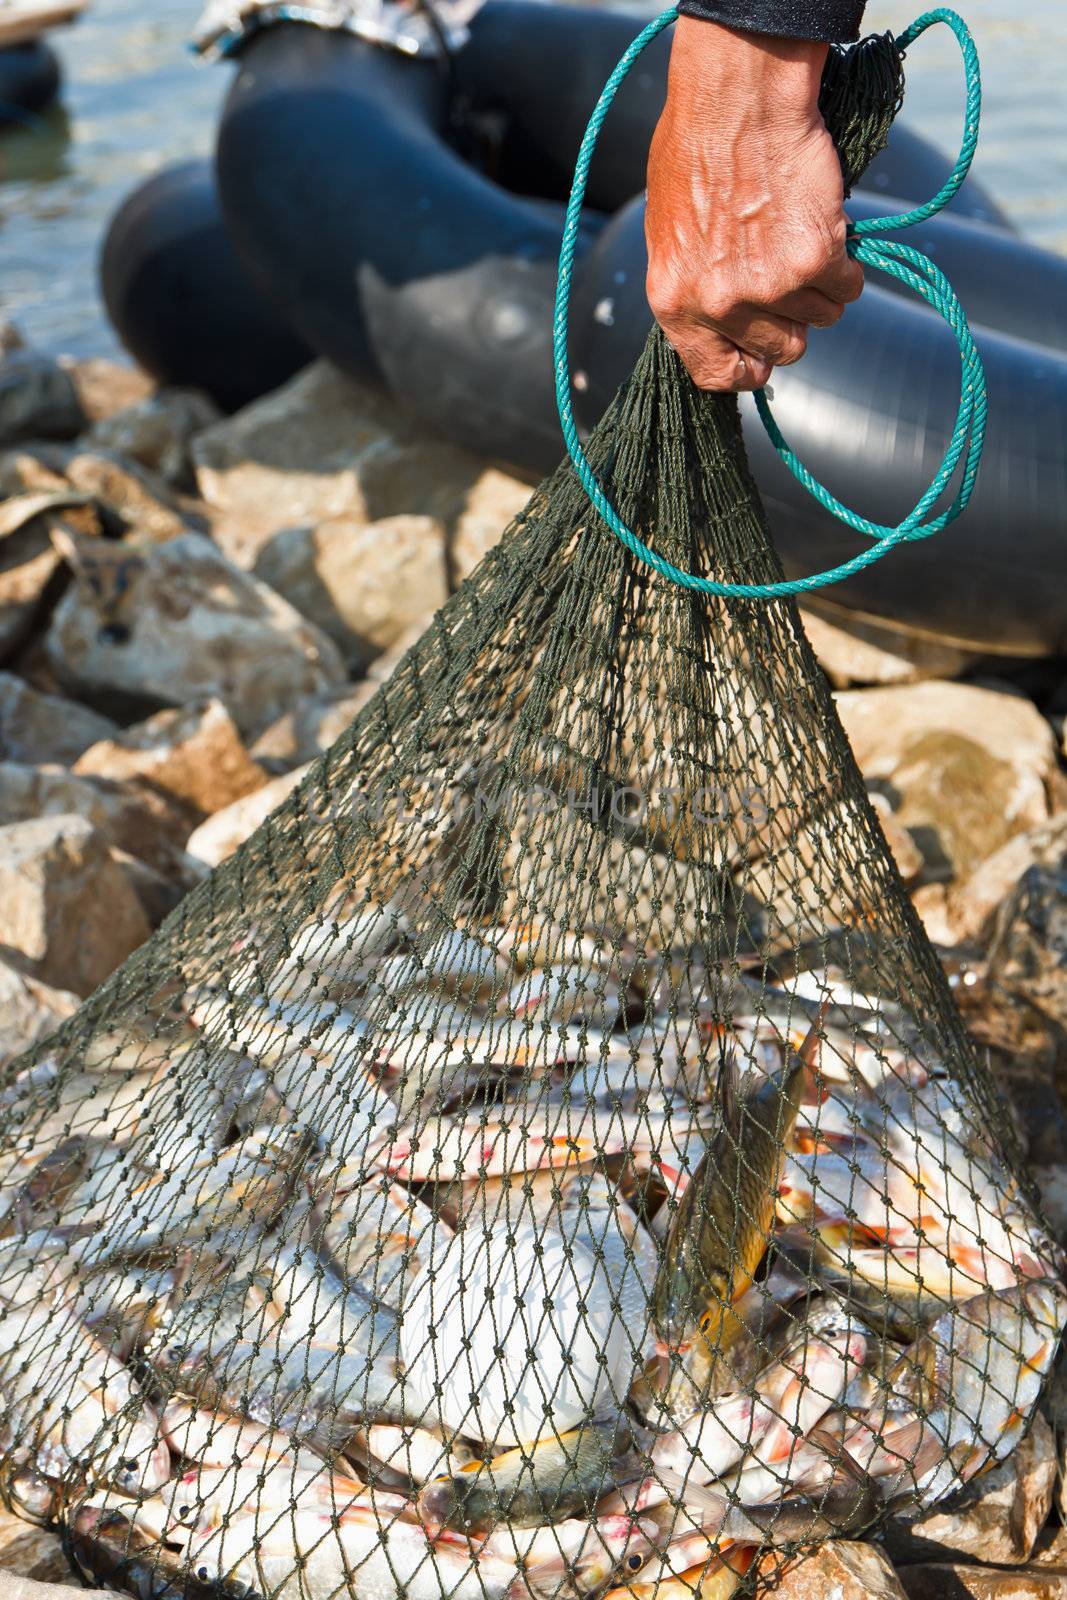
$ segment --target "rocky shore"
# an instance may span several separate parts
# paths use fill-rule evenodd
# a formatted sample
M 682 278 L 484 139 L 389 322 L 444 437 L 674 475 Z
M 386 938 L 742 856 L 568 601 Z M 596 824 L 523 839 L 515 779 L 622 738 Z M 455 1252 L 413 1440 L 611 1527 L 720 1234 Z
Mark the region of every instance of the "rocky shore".
M 21 347 L 12 330 L 0 330 L 0 1064 L 11 1060 L 61 1021 L 142 942 L 206 872 L 230 855 L 340 734 L 440 606 L 527 500 L 529 485 L 424 433 L 379 397 L 353 389 L 325 365 L 314 365 L 279 392 L 225 420 L 198 394 L 155 391 L 135 370 L 102 362 L 60 364 Z M 1067 664 L 995 662 L 940 643 L 908 641 L 829 611 L 804 618 L 915 907 L 943 956 L 974 1035 L 1001 1073 L 1052 1223 L 1067 1242 L 1067 789 L 1062 746 Z M 835 1544 L 766 1577 L 786 1600 L 1046 1600 L 1067 1595 L 1067 1379 L 1017 1453 L 952 1505 L 870 1543 Z M 70 1574 L 56 1535 L 0 1515 L 0 1573 L 57 1583 Z

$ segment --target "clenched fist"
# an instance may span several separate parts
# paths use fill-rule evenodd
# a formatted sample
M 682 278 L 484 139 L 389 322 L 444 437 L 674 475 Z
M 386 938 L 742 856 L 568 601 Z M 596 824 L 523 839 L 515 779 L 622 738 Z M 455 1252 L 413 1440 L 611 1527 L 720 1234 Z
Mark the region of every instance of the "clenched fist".
M 828 46 L 739 31 L 711 22 L 683 17 L 677 22 L 671 57 L 667 102 L 653 138 L 649 161 L 646 224 L 649 263 L 647 291 L 652 311 L 699 387 L 715 390 L 751 390 L 765 385 L 774 367 L 797 361 L 805 352 L 808 328 L 832 325 L 863 290 L 863 269 L 847 256 L 842 175 L 837 155 L 818 108 L 820 80 Z

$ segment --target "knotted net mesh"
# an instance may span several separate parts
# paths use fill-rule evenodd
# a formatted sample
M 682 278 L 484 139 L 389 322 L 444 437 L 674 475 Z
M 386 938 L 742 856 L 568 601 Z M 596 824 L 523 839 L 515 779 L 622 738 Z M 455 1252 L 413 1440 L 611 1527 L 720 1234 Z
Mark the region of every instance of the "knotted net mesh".
M 4 1076 L 0 1205 L 0 1409 L 4 1499 L 24 1516 L 58 1522 L 83 1573 L 142 1596 L 228 1591 L 270 1596 L 471 1597 L 732 1593 L 763 1551 L 860 1531 L 894 1509 L 931 1504 L 1005 1455 L 1026 1429 L 1067 1313 L 1056 1254 L 1019 1174 L 994 1084 L 970 1050 L 943 976 L 908 902 L 793 605 L 706 599 L 654 576 L 598 524 L 569 465 L 551 478 L 302 788 L 51 1041 Z M 731 398 L 698 394 L 659 334 L 588 446 L 591 461 L 629 526 L 677 565 L 746 583 L 780 578 Z M 833 56 L 825 105 L 852 173 L 883 139 L 899 97 L 899 62 L 888 41 Z

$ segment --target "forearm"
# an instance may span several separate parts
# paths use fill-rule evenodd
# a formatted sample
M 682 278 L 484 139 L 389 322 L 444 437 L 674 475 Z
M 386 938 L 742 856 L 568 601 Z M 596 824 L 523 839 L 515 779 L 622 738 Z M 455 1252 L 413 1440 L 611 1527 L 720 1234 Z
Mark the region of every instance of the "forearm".
M 738 29 L 789 38 L 837 42 L 853 41 L 858 37 L 866 0 L 679 0 L 678 8 L 682 15 L 723 24 Z

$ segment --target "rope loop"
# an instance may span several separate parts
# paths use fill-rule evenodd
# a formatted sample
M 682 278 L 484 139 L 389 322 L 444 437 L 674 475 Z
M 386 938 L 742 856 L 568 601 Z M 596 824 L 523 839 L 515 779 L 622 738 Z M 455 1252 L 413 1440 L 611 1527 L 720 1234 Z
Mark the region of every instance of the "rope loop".
M 901 54 L 930 27 L 942 23 L 953 30 L 963 56 L 966 90 L 964 130 L 959 156 L 948 180 L 931 200 L 907 212 L 850 224 L 847 247 L 850 257 L 901 281 L 941 316 L 955 335 L 961 359 L 961 398 L 949 443 L 935 477 L 907 517 L 897 527 L 876 523 L 847 507 L 819 482 L 791 450 L 772 413 L 765 388 L 753 396 L 759 416 L 782 462 L 818 503 L 851 528 L 875 542 L 845 563 L 811 576 L 769 584 L 720 583 L 680 569 L 652 551 L 622 521 L 607 498 L 581 446 L 572 406 L 568 349 L 569 305 L 574 259 L 590 164 L 600 131 L 620 85 L 644 49 L 679 16 L 673 6 L 649 23 L 625 51 L 606 83 L 583 136 L 566 214 L 560 255 L 553 333 L 557 407 L 567 451 L 590 501 L 610 530 L 641 560 L 678 586 L 718 597 L 768 599 L 801 594 L 845 580 L 877 562 L 899 544 L 935 535 L 961 515 L 971 498 L 983 450 L 987 417 L 985 370 L 962 307 L 948 280 L 931 259 L 911 246 L 883 235 L 916 225 L 936 215 L 956 196 L 970 169 L 978 139 L 981 105 L 981 82 L 977 50 L 965 22 L 955 11 L 940 6 L 921 15 L 895 41 Z M 960 482 L 948 508 L 926 520 L 962 463 Z

